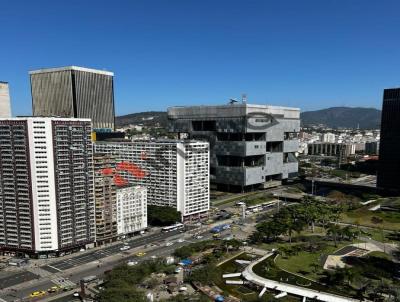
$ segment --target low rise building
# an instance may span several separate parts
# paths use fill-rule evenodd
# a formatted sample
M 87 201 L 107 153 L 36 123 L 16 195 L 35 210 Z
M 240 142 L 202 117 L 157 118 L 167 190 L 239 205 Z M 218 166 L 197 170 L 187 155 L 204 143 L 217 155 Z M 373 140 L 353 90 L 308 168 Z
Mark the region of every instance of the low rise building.
M 351 155 L 355 154 L 355 145 L 353 144 L 341 143 L 320 143 L 316 142 L 318 143 L 312 143 L 308 144 L 308 150 L 307 154 L 310 155 L 317 155 L 336 156 L 340 156 L 346 158 Z
M 117 188 L 116 195 L 117 207 L 117 232 L 119 236 L 127 235 L 128 234 L 137 232 L 147 228 L 147 190 L 145 187 L 137 186 L 129 186 Z

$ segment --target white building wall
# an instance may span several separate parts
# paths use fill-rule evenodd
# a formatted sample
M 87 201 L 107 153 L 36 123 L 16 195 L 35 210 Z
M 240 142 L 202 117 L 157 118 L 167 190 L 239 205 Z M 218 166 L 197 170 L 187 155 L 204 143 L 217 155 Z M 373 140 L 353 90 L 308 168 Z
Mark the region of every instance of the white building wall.
M 117 199 L 117 230 L 118 235 L 122 235 L 139 231 L 145 229 L 147 226 L 147 189 L 143 187 L 137 186 L 130 186 L 132 187 L 119 188 L 116 195 Z
M 209 211 L 209 147 L 208 143 L 202 142 L 194 142 L 185 144 L 179 143 L 178 146 L 178 187 L 180 182 L 184 185 L 184 204 L 180 206 L 182 208 L 181 212 L 183 216 L 187 216 L 204 212 Z M 183 202 L 178 200 L 178 204 Z M 183 177 L 183 181 L 180 179 Z
M 11 116 L 11 108 L 9 91 L 9 87 L 8 83 L 2 82 L 0 82 L 0 118 L 10 118 Z
M 51 120 L 47 119 L 28 119 L 28 130 L 30 150 L 31 177 L 32 181 L 32 190 L 33 210 L 35 237 L 35 246 L 37 251 L 58 250 L 57 216 L 56 197 L 55 187 L 52 133 L 52 129 Z

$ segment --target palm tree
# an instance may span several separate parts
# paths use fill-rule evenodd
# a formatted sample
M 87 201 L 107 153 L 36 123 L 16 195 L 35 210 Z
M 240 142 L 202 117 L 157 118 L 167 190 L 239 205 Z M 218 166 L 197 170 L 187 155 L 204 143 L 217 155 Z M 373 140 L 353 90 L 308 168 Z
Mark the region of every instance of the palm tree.
M 330 236 L 332 236 L 334 240 L 335 247 L 337 247 L 337 237 L 340 233 L 341 232 L 341 228 L 336 224 L 330 223 L 327 230 L 327 235 Z

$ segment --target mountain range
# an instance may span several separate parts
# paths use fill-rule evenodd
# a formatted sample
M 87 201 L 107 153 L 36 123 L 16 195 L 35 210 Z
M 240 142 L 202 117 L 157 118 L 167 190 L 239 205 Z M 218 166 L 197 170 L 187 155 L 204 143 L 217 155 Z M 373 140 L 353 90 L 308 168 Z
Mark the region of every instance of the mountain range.
M 349 128 L 372 129 L 376 129 L 380 127 L 381 111 L 374 108 L 352 107 L 332 107 L 330 108 L 313 111 L 302 112 L 300 116 L 301 118 L 301 123 L 303 127 L 310 126 L 322 126 L 332 128 Z M 150 111 L 146 112 L 140 112 L 116 117 L 116 123 L 117 127 L 126 126 L 132 124 L 137 125 L 141 125 L 149 127 L 166 127 L 167 123 L 167 113 L 162 111 Z
M 374 108 L 352 107 L 332 107 L 330 108 L 313 111 L 302 112 L 300 116 L 301 118 L 301 123 L 303 127 L 308 126 L 316 126 L 320 125 L 331 128 L 346 128 L 375 129 L 380 128 L 381 118 L 381 111 Z

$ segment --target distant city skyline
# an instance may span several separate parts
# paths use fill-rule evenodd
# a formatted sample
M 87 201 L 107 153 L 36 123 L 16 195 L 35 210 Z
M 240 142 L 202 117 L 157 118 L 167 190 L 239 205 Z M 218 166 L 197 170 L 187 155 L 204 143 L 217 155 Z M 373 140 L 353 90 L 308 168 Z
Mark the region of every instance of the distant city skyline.
M 28 71 L 37 69 L 74 65 L 114 72 L 116 115 L 152 110 L 165 111 L 169 106 L 226 104 L 229 98 L 239 98 L 242 93 L 247 93 L 249 103 L 298 107 L 305 111 L 337 106 L 370 107 L 381 109 L 383 88 L 400 87 L 400 78 L 397 73 L 400 63 L 397 51 L 399 42 L 394 38 L 400 34 L 399 3 L 393 0 L 376 1 L 342 0 L 329 2 L 313 0 L 303 1 L 184 1 L 116 1 L 111 7 L 106 1 L 98 1 L 98 5 L 77 1 L 63 3 L 41 0 L 34 3 L 18 1 L 2 5 L 2 39 L 0 81 L 9 81 L 13 115 L 28 115 L 32 113 Z

